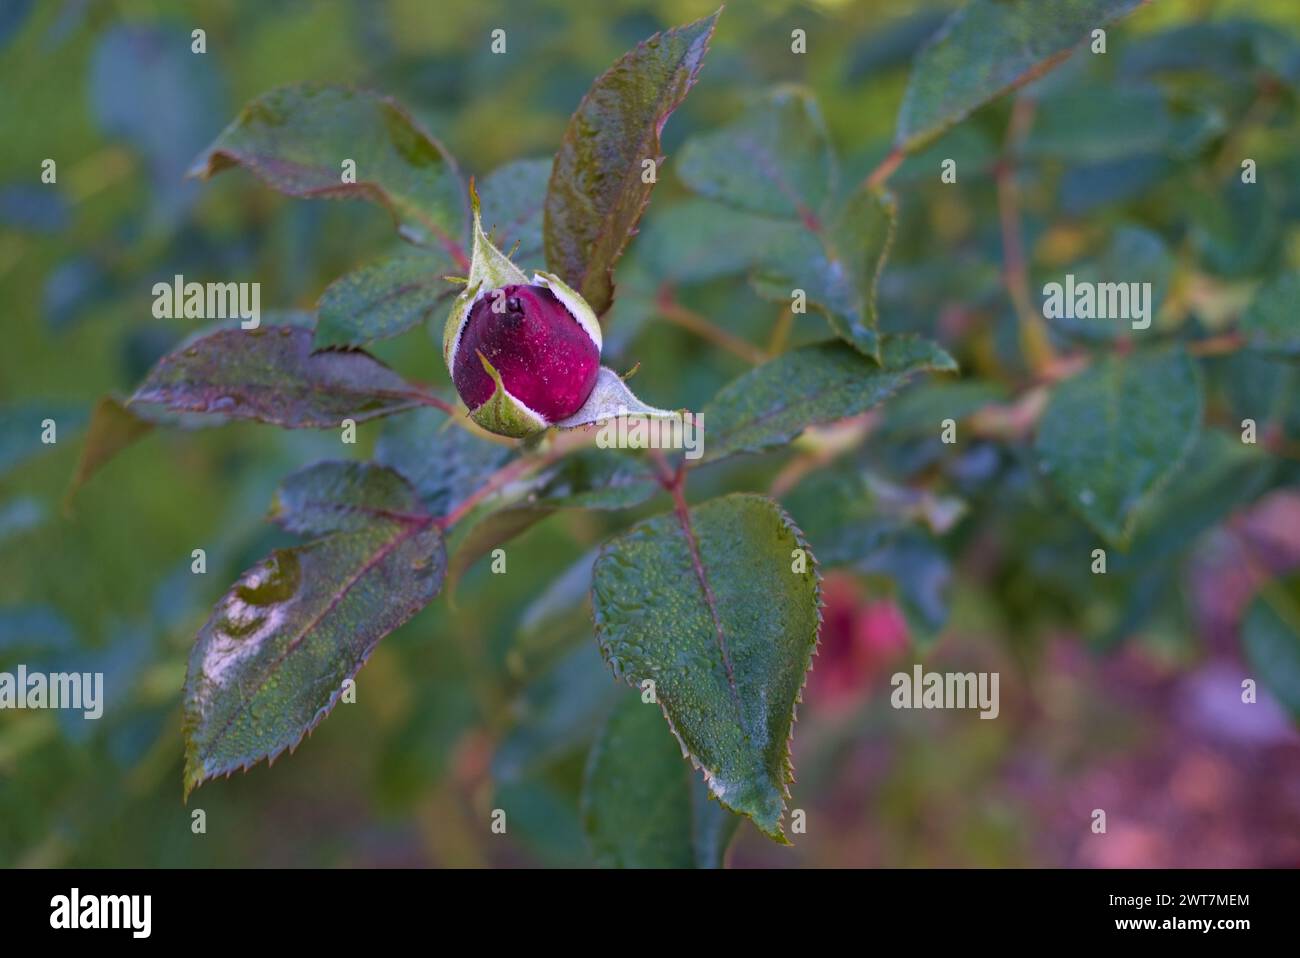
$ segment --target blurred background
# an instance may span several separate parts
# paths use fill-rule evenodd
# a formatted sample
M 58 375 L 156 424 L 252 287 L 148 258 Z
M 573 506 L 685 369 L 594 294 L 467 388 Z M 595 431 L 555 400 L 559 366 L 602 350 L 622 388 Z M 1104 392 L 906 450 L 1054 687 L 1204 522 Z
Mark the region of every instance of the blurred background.
M 510 545 L 510 575 L 489 577 L 485 564 L 382 644 L 362 673 L 357 704 L 340 706 L 292 755 L 181 797 L 180 694 L 193 635 L 230 582 L 273 547 L 294 541 L 262 520 L 277 482 L 294 468 L 340 453 L 336 436 L 247 424 L 153 432 L 64 501 L 91 406 L 102 394 L 127 394 L 156 359 L 195 330 L 196 321 L 152 318 L 152 284 L 169 279 L 260 281 L 263 310 L 310 310 L 329 282 L 395 245 L 387 213 L 366 203 L 292 201 L 237 170 L 200 185 L 182 174 L 246 101 L 277 85 L 311 80 L 362 85 L 394 95 L 473 175 L 554 152 L 568 116 L 595 77 L 640 39 L 713 10 L 698 0 L 504 0 L 342 2 L 5 0 L 0 26 L 0 669 L 43 662 L 105 673 L 109 700 L 98 723 L 64 712 L 0 712 L 0 864 L 8 866 L 269 866 L 574 865 L 588 863 L 577 800 L 589 738 L 619 694 L 593 642 L 585 594 L 594 547 L 634 519 L 666 509 L 663 497 L 627 514 L 556 514 Z M 1033 477 L 1023 444 L 991 441 L 941 447 L 933 409 L 981 408 L 1023 375 L 1014 309 L 1004 290 L 995 176 L 1011 103 L 1000 100 L 894 174 L 904 211 L 880 295 L 883 326 L 938 337 L 963 363 L 963 381 L 913 388 L 871 420 L 871 434 L 818 431 L 791 452 L 737 460 L 692 479 L 693 500 L 736 488 L 777 491 L 829 569 L 822 647 L 798 716 L 792 805 L 808 812 L 808 833 L 782 849 L 743 825 L 729 859 L 734 866 L 941 865 L 1300 865 L 1300 739 L 1291 716 L 1262 688 L 1256 708 L 1241 709 L 1241 618 L 1260 581 L 1300 565 L 1300 498 L 1294 459 L 1205 453 L 1187 471 L 1213 488 L 1187 487 L 1163 517 L 1163 538 L 1098 585 L 1082 562 L 1092 538 Z M 1173 319 L 1213 333 L 1260 277 L 1300 263 L 1300 159 L 1295 94 L 1300 8 L 1293 0 L 1157 0 L 1111 30 L 1107 57 L 1073 58 L 1035 87 L 1040 115 L 1021 156 L 1024 231 L 1032 271 L 1111 256 L 1144 256 L 1167 278 Z M 664 283 L 681 306 L 759 347 L 825 338 L 817 315 L 790 317 L 752 291 L 720 250 L 698 250 L 673 215 L 689 198 L 673 174 L 673 155 L 690 135 L 723 124 L 776 83 L 805 84 L 818 98 L 840 159 L 840 186 L 852 187 L 887 153 L 912 56 L 953 5 L 892 0 L 736 0 L 726 9 L 699 84 L 664 129 L 667 166 L 620 277 L 605 353 L 616 369 L 639 363 L 638 394 L 696 408 L 749 366 L 655 306 Z M 1001 718 L 891 710 L 888 675 L 917 661 L 931 669 L 1000 671 Z M 1225 422 L 1258 407 L 1300 442 L 1300 413 L 1275 379 L 1295 374 L 1227 355 L 1213 367 L 1213 399 Z M 406 375 L 446 385 L 435 332 L 416 330 L 372 350 Z M 1259 159 L 1261 189 L 1234 187 L 1237 154 Z M 959 184 L 938 184 L 938 157 L 958 157 Z M 362 425 L 358 457 L 396 423 Z M 508 835 L 489 832 L 493 807 L 509 809 Z M 1093 808 L 1108 810 L 1106 840 L 1089 832 Z M 508 55 L 491 54 L 489 33 L 507 29 Z M 57 444 L 39 443 L 42 419 L 57 420 Z M 207 575 L 190 574 L 191 550 L 207 551 Z M 792 29 L 806 30 L 808 54 L 790 54 Z M 206 810 L 208 834 L 191 834 L 192 809 Z M 193 29 L 206 30 L 207 54 L 190 53 Z M 57 161 L 57 184 L 40 183 L 44 159 Z

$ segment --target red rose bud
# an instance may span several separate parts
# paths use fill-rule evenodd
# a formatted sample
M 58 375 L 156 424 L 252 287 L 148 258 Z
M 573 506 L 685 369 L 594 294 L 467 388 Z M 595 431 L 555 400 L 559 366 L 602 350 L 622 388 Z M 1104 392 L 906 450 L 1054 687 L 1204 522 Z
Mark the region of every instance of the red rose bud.
M 536 270 L 530 278 L 494 245 L 482 228 L 477 194 L 470 183 L 473 218 L 473 250 L 464 290 L 455 300 L 444 328 L 443 354 L 457 390 L 475 422 L 491 432 L 512 437 L 527 437 L 580 412 L 600 378 L 601 333 L 598 319 L 582 296 L 553 274 Z
M 495 370 L 506 391 L 549 425 L 577 413 L 590 394 L 598 377 L 600 351 L 596 342 L 549 287 L 542 285 L 512 285 L 491 291 L 474 303 L 457 343 L 452 377 L 459 395 L 471 411 L 481 408 L 491 397 L 497 386 L 487 366 Z

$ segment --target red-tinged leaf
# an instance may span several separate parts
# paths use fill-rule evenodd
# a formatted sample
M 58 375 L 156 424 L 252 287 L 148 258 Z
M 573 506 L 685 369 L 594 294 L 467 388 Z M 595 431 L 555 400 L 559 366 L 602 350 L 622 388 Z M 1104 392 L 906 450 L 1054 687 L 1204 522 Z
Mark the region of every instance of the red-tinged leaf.
M 297 197 L 363 197 L 387 207 L 407 239 L 443 246 L 460 264 L 468 263 L 459 239 L 466 234 L 467 212 L 464 187 L 452 156 L 392 99 L 367 91 L 328 86 L 306 85 L 277 88 L 253 100 L 196 160 L 188 173 L 205 179 L 236 164 L 247 168 L 276 190 Z M 344 181 L 344 161 L 355 161 L 355 182 Z
M 369 463 L 320 463 L 289 479 L 278 500 L 277 519 L 291 527 L 315 531 L 338 530 L 300 546 L 276 551 L 242 575 L 217 604 L 191 652 L 184 697 L 185 769 L 185 795 L 207 779 L 246 768 L 295 748 L 338 702 L 346 680 L 354 678 L 379 641 L 431 601 L 440 588 L 447 561 L 441 533 L 411 488 L 392 471 Z
M 642 181 L 645 160 L 662 161 L 660 135 L 664 124 L 695 83 L 721 10 L 692 24 L 658 33 L 627 53 L 593 84 L 570 120 L 554 163 L 545 205 L 544 238 L 547 265 L 585 298 L 598 315 L 604 313 L 613 301 L 613 271 L 647 205 L 654 184 Z
M 430 518 L 412 485 L 396 471 L 375 463 L 351 461 L 321 461 L 286 477 L 276 494 L 269 517 L 293 533 L 317 535 L 358 530 L 379 521 L 422 523 Z
M 312 352 L 313 330 L 295 326 L 283 326 L 246 330 L 223 330 L 195 341 L 160 360 L 130 400 L 131 404 L 158 405 L 177 412 L 215 413 L 228 418 L 249 419 L 290 428 L 335 428 L 347 417 L 359 422 L 426 405 L 444 405 L 362 350 L 334 350 Z

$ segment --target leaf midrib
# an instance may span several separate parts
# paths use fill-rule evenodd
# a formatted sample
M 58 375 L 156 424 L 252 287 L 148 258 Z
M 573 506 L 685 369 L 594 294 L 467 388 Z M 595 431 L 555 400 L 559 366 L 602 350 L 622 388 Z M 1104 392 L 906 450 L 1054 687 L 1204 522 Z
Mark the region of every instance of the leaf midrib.
M 693 567 L 714 626 L 715 641 L 719 649 L 728 683 L 728 688 L 737 716 L 737 723 L 748 737 L 750 731 L 746 723 L 726 636 L 720 617 L 716 599 L 706 573 L 697 537 L 691 523 L 689 509 L 683 500 L 678 500 L 675 513 L 687 544 Z

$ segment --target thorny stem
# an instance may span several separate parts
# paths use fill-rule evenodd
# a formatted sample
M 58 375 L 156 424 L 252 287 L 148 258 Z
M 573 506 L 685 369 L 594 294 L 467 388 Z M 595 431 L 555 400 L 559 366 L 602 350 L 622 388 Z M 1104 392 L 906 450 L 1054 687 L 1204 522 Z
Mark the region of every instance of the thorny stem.
M 647 450 L 648 456 L 656 472 L 656 479 L 664 489 L 674 495 L 674 501 L 682 491 L 685 481 L 684 461 L 676 470 L 672 469 L 662 451 L 652 447 Z
M 1217 356 L 1237 352 L 1245 346 L 1244 337 L 1237 331 L 1188 343 L 1186 347 L 1189 354 L 1200 357 Z
M 488 497 L 529 472 L 548 466 L 591 441 L 590 429 L 575 429 L 556 436 L 546 450 L 538 455 L 526 455 L 506 463 L 489 475 L 483 484 L 448 514 L 437 519 L 437 524 L 445 530 L 453 526 L 475 507 Z
M 902 148 L 896 146 L 888 153 L 871 173 L 866 178 L 865 184 L 868 189 L 879 190 L 883 188 L 888 179 L 903 161 L 905 157 L 905 153 Z
M 482 485 L 460 503 L 449 513 L 438 520 L 438 524 L 444 529 L 450 528 L 483 500 L 534 467 L 541 464 L 540 460 L 524 457 L 507 463 L 492 473 Z
M 769 356 L 775 356 L 785 351 L 792 328 L 794 313 L 790 307 L 786 306 L 780 313 L 776 322 L 773 327 L 766 350 Z
M 685 496 L 686 473 L 685 460 L 681 461 L 676 469 L 672 469 L 661 450 L 651 447 L 648 451 L 650 460 L 656 472 L 656 477 L 660 484 L 669 494 L 673 502 L 675 512 L 684 529 L 689 529 L 689 508 Z
M 1015 99 L 1001 158 L 995 172 L 1002 239 L 1004 265 L 1003 278 L 1019 319 L 1021 346 L 1032 370 L 1039 374 L 1055 361 L 1043 319 L 1035 309 L 1030 298 L 1028 274 L 1021 229 L 1019 199 L 1015 176 L 1014 157 L 1032 125 L 1037 103 L 1031 98 L 1023 94 Z
M 762 364 L 770 358 L 767 353 L 745 340 L 721 328 L 705 317 L 689 309 L 676 301 L 669 286 L 665 284 L 660 289 L 656 298 L 656 306 L 661 317 L 715 344 L 752 364 Z
M 417 212 L 416 217 L 432 239 L 452 258 L 458 268 L 468 273 L 471 265 L 470 259 L 465 250 L 455 239 L 430 219 L 427 215 Z
M 451 423 L 477 437 L 496 444 L 513 447 L 517 444 L 514 440 L 492 433 L 480 427 L 470 418 L 466 409 L 443 399 L 425 385 L 417 383 L 413 385 L 416 400 L 422 405 L 439 410 L 448 416 Z
M 417 397 L 419 402 L 423 405 L 438 409 L 449 416 L 455 416 L 457 411 L 455 407 L 451 404 L 437 396 L 423 387 L 417 386 Z

